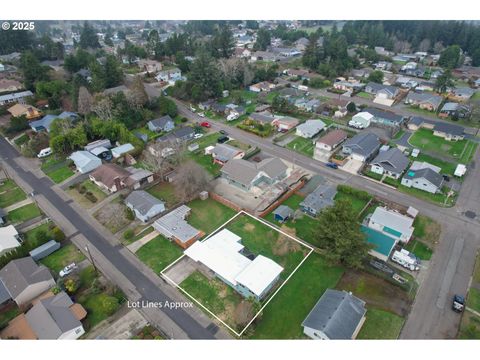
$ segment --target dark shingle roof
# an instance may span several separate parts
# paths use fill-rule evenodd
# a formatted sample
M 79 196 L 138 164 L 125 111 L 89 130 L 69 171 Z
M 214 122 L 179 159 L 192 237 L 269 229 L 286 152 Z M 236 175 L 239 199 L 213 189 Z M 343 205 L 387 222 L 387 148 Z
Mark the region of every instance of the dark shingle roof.
M 379 166 L 386 170 L 397 174 L 401 174 L 407 167 L 409 163 L 409 159 L 397 148 L 393 148 L 388 150 L 380 152 L 377 156 L 372 162 L 372 164 Z
M 464 134 L 464 128 L 460 126 L 453 124 L 446 123 L 442 123 L 438 122 L 440 123 L 436 123 L 434 127 L 434 131 L 437 131 L 449 134 L 454 135 L 460 136 Z
M 364 301 L 345 291 L 340 291 L 331 289 L 327 289 L 301 325 L 321 331 L 327 335 L 329 339 L 351 339 L 366 312 Z
M 441 175 L 429 168 L 422 168 L 424 169 L 416 170 L 409 170 L 404 176 L 404 178 L 409 179 L 413 179 L 424 178 L 431 183 L 437 187 L 437 188 L 441 186 L 443 182 L 443 178 Z
M 168 115 L 163 116 L 163 117 L 151 120 L 150 123 L 152 123 L 155 127 L 164 129 L 163 128 L 170 122 L 173 122 L 172 118 Z
M 143 190 L 137 190 L 139 191 L 134 191 L 130 194 L 129 194 L 125 200 L 125 203 L 129 204 L 141 214 L 146 215 L 154 205 L 164 205 L 164 203 L 160 200 Z
M 334 198 L 337 192 L 336 187 L 331 185 L 321 184 L 301 202 L 300 206 L 308 207 L 309 208 L 314 209 L 318 212 L 326 207 L 334 205 Z
M 382 118 L 396 123 L 400 123 L 403 121 L 403 117 L 392 112 L 383 111 L 375 108 L 368 108 L 363 111 L 369 113 L 375 117 L 378 118 Z
M 343 146 L 351 148 L 354 153 L 362 155 L 367 157 L 374 153 L 380 146 L 381 144 L 378 137 L 374 133 L 364 132 L 358 134 L 351 138 L 346 141 Z

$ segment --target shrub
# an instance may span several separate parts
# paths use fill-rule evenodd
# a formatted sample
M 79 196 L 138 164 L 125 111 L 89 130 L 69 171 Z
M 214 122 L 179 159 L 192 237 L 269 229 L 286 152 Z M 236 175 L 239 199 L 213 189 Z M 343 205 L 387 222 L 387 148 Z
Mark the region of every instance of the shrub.
M 53 239 L 57 241 L 57 242 L 61 242 L 65 240 L 65 235 L 61 229 L 59 227 L 55 226 L 51 231 Z
M 105 296 L 101 301 L 101 305 L 103 309 L 104 312 L 109 316 L 116 312 L 117 308 L 118 310 L 119 304 L 118 299 L 112 296 Z
M 40 230 L 36 233 L 35 238 L 38 243 L 44 243 L 48 241 L 49 239 L 49 237 L 46 231 L 42 230 Z
M 135 215 L 131 209 L 127 208 L 125 210 L 125 216 L 128 220 L 133 221 L 135 219 Z
M 83 194 L 87 192 L 87 190 L 85 186 L 81 185 L 80 187 L 79 185 L 78 192 L 81 194 Z
M 96 197 L 92 192 L 89 191 L 85 193 L 85 197 L 90 201 L 93 203 L 96 203 L 98 199 Z
M 358 199 L 367 200 L 367 201 L 371 199 L 372 197 L 368 192 L 361 190 L 356 189 L 345 185 L 338 185 L 337 188 L 338 191 L 357 197 Z
M 129 229 L 124 232 L 123 236 L 125 240 L 131 240 L 134 236 L 134 231 L 131 229 Z

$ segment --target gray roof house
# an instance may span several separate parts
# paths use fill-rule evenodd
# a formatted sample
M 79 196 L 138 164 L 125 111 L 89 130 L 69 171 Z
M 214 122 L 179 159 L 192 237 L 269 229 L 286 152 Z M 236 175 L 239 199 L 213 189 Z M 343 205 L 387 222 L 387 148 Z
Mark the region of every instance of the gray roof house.
M 32 300 L 46 291 L 55 285 L 55 282 L 49 271 L 45 266 L 36 264 L 31 257 L 26 257 L 10 261 L 5 267 L 0 270 L 0 278 L 11 297 L 18 305 L 23 305 L 27 304 Z
M 80 117 L 75 113 L 65 111 L 58 115 L 56 115 L 50 114 L 45 116 L 39 120 L 29 122 L 29 126 L 36 132 L 42 131 L 44 130 L 48 132 L 50 131 L 50 128 L 54 120 L 59 119 L 65 119 L 71 121 L 77 120 Z
M 186 249 L 202 236 L 203 236 L 203 232 L 195 228 L 188 223 L 186 219 L 190 213 L 191 209 L 185 205 L 180 206 L 169 213 L 163 216 L 154 222 L 153 227 L 164 236 L 178 244 L 182 248 Z
M 345 142 L 342 147 L 342 152 L 347 155 L 351 155 L 353 159 L 365 162 L 370 160 L 377 152 L 381 145 L 380 141 L 377 135 L 368 132 L 364 132 L 356 135 Z
M 365 320 L 366 308 L 366 303 L 362 300 L 345 291 L 327 289 L 303 322 L 304 334 L 313 339 L 332 340 L 351 340 L 356 338 Z
M 222 165 L 229 161 L 233 159 L 240 159 L 244 157 L 245 153 L 243 150 L 237 148 L 227 144 L 217 144 L 212 151 L 212 155 L 214 162 Z
M 155 119 L 152 120 L 147 123 L 148 128 L 152 131 L 157 132 L 163 131 L 167 132 L 173 130 L 173 129 L 175 125 L 173 120 L 169 115 L 165 115 L 165 116 Z
M 365 108 L 364 111 L 374 116 L 370 121 L 379 124 L 391 126 L 395 127 L 401 126 L 405 119 L 403 116 L 394 113 L 389 111 L 385 111 L 375 108 Z
M 225 179 L 230 183 L 244 190 L 250 190 L 252 187 L 264 182 L 268 184 L 272 184 L 286 177 L 288 168 L 284 162 L 278 158 L 267 158 L 258 163 L 251 162 L 241 159 L 233 159 L 225 164 L 221 170 L 222 176 Z
M 463 140 L 465 136 L 464 131 L 465 129 L 461 126 L 459 126 L 454 124 L 436 122 L 433 129 L 433 135 L 441 137 L 446 140 L 453 141 Z
M 391 148 L 385 151 L 380 151 L 379 153 L 371 163 L 371 171 L 381 175 L 385 174 L 390 177 L 397 179 L 401 176 L 401 174 L 405 171 L 409 164 L 409 159 L 397 148 Z
M 253 113 L 249 115 L 249 118 L 253 121 L 255 121 L 264 124 L 270 124 L 277 118 L 270 113 L 265 111 L 266 112 Z
M 315 190 L 305 197 L 305 198 L 299 205 L 302 211 L 312 216 L 316 216 L 325 208 L 334 204 L 334 199 L 337 193 L 336 187 L 331 185 L 325 184 L 320 184 Z
M 102 165 L 102 162 L 100 158 L 87 151 L 77 151 L 72 153 L 69 158 L 73 161 L 78 171 L 83 174 L 90 172 Z
M 430 111 L 437 111 L 443 101 L 443 97 L 426 92 L 424 93 L 419 93 L 410 91 L 407 96 L 405 100 L 405 104 L 415 105 L 422 109 L 426 109 Z
M 86 315 L 86 311 L 78 308 L 82 305 L 74 304 L 66 292 L 61 292 L 56 295 L 41 300 L 34 305 L 25 315 L 27 321 L 33 331 L 39 340 L 56 339 L 68 339 L 73 340 L 78 338 L 85 333 L 84 329 L 81 322 L 82 315 Z
M 165 204 L 160 200 L 153 196 L 147 192 L 143 190 L 133 191 L 133 192 L 129 194 L 125 200 L 125 205 L 133 211 L 138 219 L 140 219 L 143 223 L 148 221 L 157 215 L 165 211 Z
M 313 137 L 324 129 L 326 125 L 322 120 L 318 120 L 310 119 L 312 120 L 307 120 L 303 123 L 297 126 L 296 129 L 296 135 L 299 136 L 306 138 L 311 138 Z
M 453 102 L 448 102 L 444 104 L 439 113 L 440 118 L 441 117 L 456 116 L 460 118 L 464 118 L 469 116 L 472 109 L 468 106 Z
M 451 90 L 450 95 L 462 101 L 465 101 L 469 99 L 475 94 L 476 90 L 468 87 L 459 87 Z
M 399 89 L 397 87 L 393 86 L 380 84 L 372 82 L 369 82 L 365 87 L 365 92 L 376 95 L 380 93 L 384 93 L 387 98 L 392 99 L 396 97 L 399 93 Z
M 434 194 L 440 191 L 444 181 L 443 176 L 428 167 L 415 170 L 409 169 L 402 179 L 401 184 L 407 187 L 411 187 L 432 193 Z
M 8 291 L 3 283 L 0 278 L 0 305 L 6 303 L 9 299 L 10 301 L 11 297 Z

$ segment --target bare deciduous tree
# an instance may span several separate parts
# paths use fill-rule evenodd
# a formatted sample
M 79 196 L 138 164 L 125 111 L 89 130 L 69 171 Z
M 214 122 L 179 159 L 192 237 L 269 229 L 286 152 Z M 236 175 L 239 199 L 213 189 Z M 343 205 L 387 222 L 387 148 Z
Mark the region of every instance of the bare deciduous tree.
M 103 97 L 98 99 L 97 99 L 92 107 L 92 111 L 93 111 L 98 115 L 100 119 L 105 120 L 109 120 L 112 118 L 113 114 L 112 115 L 113 106 L 112 102 L 109 97 Z
M 89 92 L 87 88 L 83 86 L 79 88 L 78 101 L 78 112 L 83 115 L 86 115 L 92 111 L 93 99 L 92 95 Z
M 177 179 L 174 184 L 176 196 L 184 202 L 194 199 L 202 191 L 208 191 L 210 188 L 211 177 L 204 168 L 192 161 L 186 161 L 178 169 L 178 174 Z
M 143 161 L 151 171 L 155 172 L 163 179 L 167 172 L 178 165 L 183 160 L 184 152 L 185 154 L 184 144 L 173 141 L 169 141 L 167 142 L 156 142 L 148 146 L 142 153 Z

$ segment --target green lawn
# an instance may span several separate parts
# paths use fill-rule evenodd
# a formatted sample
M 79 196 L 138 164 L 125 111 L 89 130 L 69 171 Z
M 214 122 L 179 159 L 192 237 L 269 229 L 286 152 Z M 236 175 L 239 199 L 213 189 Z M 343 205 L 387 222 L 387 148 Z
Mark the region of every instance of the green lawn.
M 355 195 L 344 193 L 346 192 L 338 191 L 336 197 L 335 195 L 335 200 L 346 199 L 349 201 L 355 213 L 359 215 L 363 208 L 367 205 L 368 201 L 368 200 L 359 198 L 354 196 Z
M 235 215 L 237 212 L 230 208 L 210 198 L 204 200 L 197 199 L 186 204 L 192 209 L 191 214 L 188 219 L 188 223 L 194 227 L 208 234 L 209 234 Z
M 305 155 L 309 157 L 313 157 L 315 145 L 312 141 L 311 139 L 307 139 L 299 136 L 292 141 L 286 145 L 286 147 L 292 150 L 296 151 Z
M 479 290 L 475 288 L 471 287 L 469 291 L 467 302 L 467 306 L 478 312 L 480 312 L 480 290 Z
M 469 141 L 466 146 L 465 150 L 459 160 L 460 163 L 465 164 L 469 164 L 472 160 L 478 147 L 478 143 L 475 143 L 471 141 Z
M 51 178 L 53 182 L 57 184 L 62 182 L 74 175 L 74 173 L 69 167 L 65 166 L 64 166 L 48 173 L 46 175 Z
M 0 208 L 5 208 L 10 206 L 25 199 L 26 199 L 26 195 L 16 184 L 13 180 L 7 178 L 0 187 Z
M 175 189 L 173 183 L 164 182 L 157 184 L 152 187 L 148 188 L 146 191 L 157 198 L 165 202 L 167 208 L 171 208 L 179 202 L 177 197 L 175 194 Z
M 184 280 L 181 282 L 180 286 L 203 305 L 213 313 L 218 316 L 225 311 L 227 306 L 232 306 L 236 307 L 242 300 L 241 296 L 232 288 L 217 278 L 209 279 L 198 271 L 195 271 Z
M 67 192 L 75 201 L 78 204 L 84 208 L 88 209 L 93 207 L 94 205 L 99 203 L 107 197 L 107 194 L 103 191 L 94 183 L 88 179 L 81 183 L 69 188 Z M 96 202 L 91 201 L 90 199 L 85 196 L 85 192 L 90 192 L 94 195 L 97 200 Z M 79 189 L 84 189 L 84 194 L 80 193 Z
M 473 274 L 473 281 L 480 283 L 480 255 L 478 255 L 476 261 L 475 266 Z
M 447 202 L 446 197 L 443 193 L 438 193 L 434 194 L 418 189 L 414 188 L 410 188 L 403 185 L 399 185 L 398 190 L 400 191 L 436 204 L 441 206 L 450 207 L 454 205 L 455 200 L 455 196 L 449 198 Z
M 453 176 L 454 173 L 456 168 L 457 164 L 453 163 L 433 157 L 426 154 L 421 153 L 416 157 L 418 158 L 411 157 L 409 158 L 413 161 L 424 161 L 441 168 L 441 173 L 443 174 L 447 174 Z
M 243 245 L 251 252 L 256 255 L 262 255 L 272 260 L 281 265 L 284 269 L 280 276 L 284 279 L 290 275 L 295 268 L 300 263 L 310 250 L 297 242 L 285 236 L 280 236 L 281 234 L 276 230 L 266 225 L 261 222 L 246 215 L 238 217 L 226 226 L 228 229 L 240 237 Z
M 72 163 L 72 161 L 67 159 L 61 158 L 57 158 L 52 156 L 43 161 L 41 168 L 44 173 L 55 183 L 60 183 L 72 176 L 74 173 L 69 167 Z
M 35 243 L 36 239 L 38 233 L 42 231 L 47 233 L 47 235 L 50 235 L 50 226 L 49 222 L 44 224 L 40 225 L 24 233 L 24 241 L 27 242 L 31 243 Z M 38 246 L 42 244 L 34 244 Z
M 468 144 L 471 142 L 467 140 L 455 141 L 448 141 L 438 136 L 434 136 L 432 131 L 428 129 L 419 129 L 410 137 L 409 141 L 411 145 L 421 150 L 429 151 L 440 155 L 444 154 L 450 156 L 463 162 L 463 161 L 474 155 L 470 155 L 474 149 L 479 144 Z
M 28 135 L 24 133 L 25 134 L 23 134 L 14 140 L 14 143 L 18 146 L 20 146 L 24 144 L 30 140 L 28 139 L 30 139 Z
M 362 91 L 362 92 L 357 93 L 356 96 L 367 99 L 373 99 L 373 96 L 370 94 Z
M 178 258 L 182 255 L 182 249 L 178 246 L 167 239 L 160 235 L 141 247 L 136 253 L 137 257 L 148 266 L 158 274 L 168 265 Z
M 204 155 L 204 149 L 209 146 L 217 144 L 217 140 L 220 134 L 215 132 L 206 135 L 199 139 L 193 140 L 190 142 L 199 144 L 199 149 L 193 152 L 187 151 L 186 153 L 189 158 L 196 162 L 203 167 L 213 176 L 219 176 L 221 167 L 219 164 L 213 163 L 213 159 L 211 155 Z
M 66 266 L 74 262 L 78 265 L 82 261 L 86 258 L 73 244 L 69 244 L 62 247 L 58 250 L 46 257 L 41 260 L 40 262 L 52 270 L 57 273 Z
M 143 226 L 139 229 L 135 229 L 133 233 L 134 235 L 132 238 L 128 239 L 125 238 L 125 235 L 128 230 L 125 231 L 122 237 L 122 242 L 124 245 L 128 245 L 142 238 L 155 230 L 152 226 L 145 227 Z
M 417 240 L 411 240 L 404 248 L 413 253 L 419 258 L 422 260 L 430 260 L 431 257 L 433 252 L 432 249 L 422 242 Z
M 293 276 L 289 280 L 266 307 L 263 312 L 259 323 L 255 325 L 254 333 L 249 337 L 256 339 L 295 339 L 304 338 L 303 331 L 301 324 L 316 303 L 323 294 L 327 288 L 334 288 L 340 279 L 343 273 L 343 269 L 337 266 L 333 266 L 325 261 L 321 255 L 312 253 Z
M 8 214 L 8 220 L 13 223 L 22 223 L 29 220 L 39 216 L 41 215 L 41 211 L 35 203 L 31 203 L 11 211 Z
M 404 323 L 405 319 L 393 313 L 378 309 L 372 308 L 367 310 L 366 316 L 366 320 L 358 335 L 357 339 L 397 339 Z
M 405 130 L 402 129 L 398 131 L 395 135 L 393 139 L 396 140 L 400 139 L 405 133 Z
M 2 329 L 8 325 L 9 321 L 10 321 L 21 313 L 20 309 L 15 305 L 14 307 L 8 310 L 3 310 L 5 311 L 0 312 L 0 329 Z

